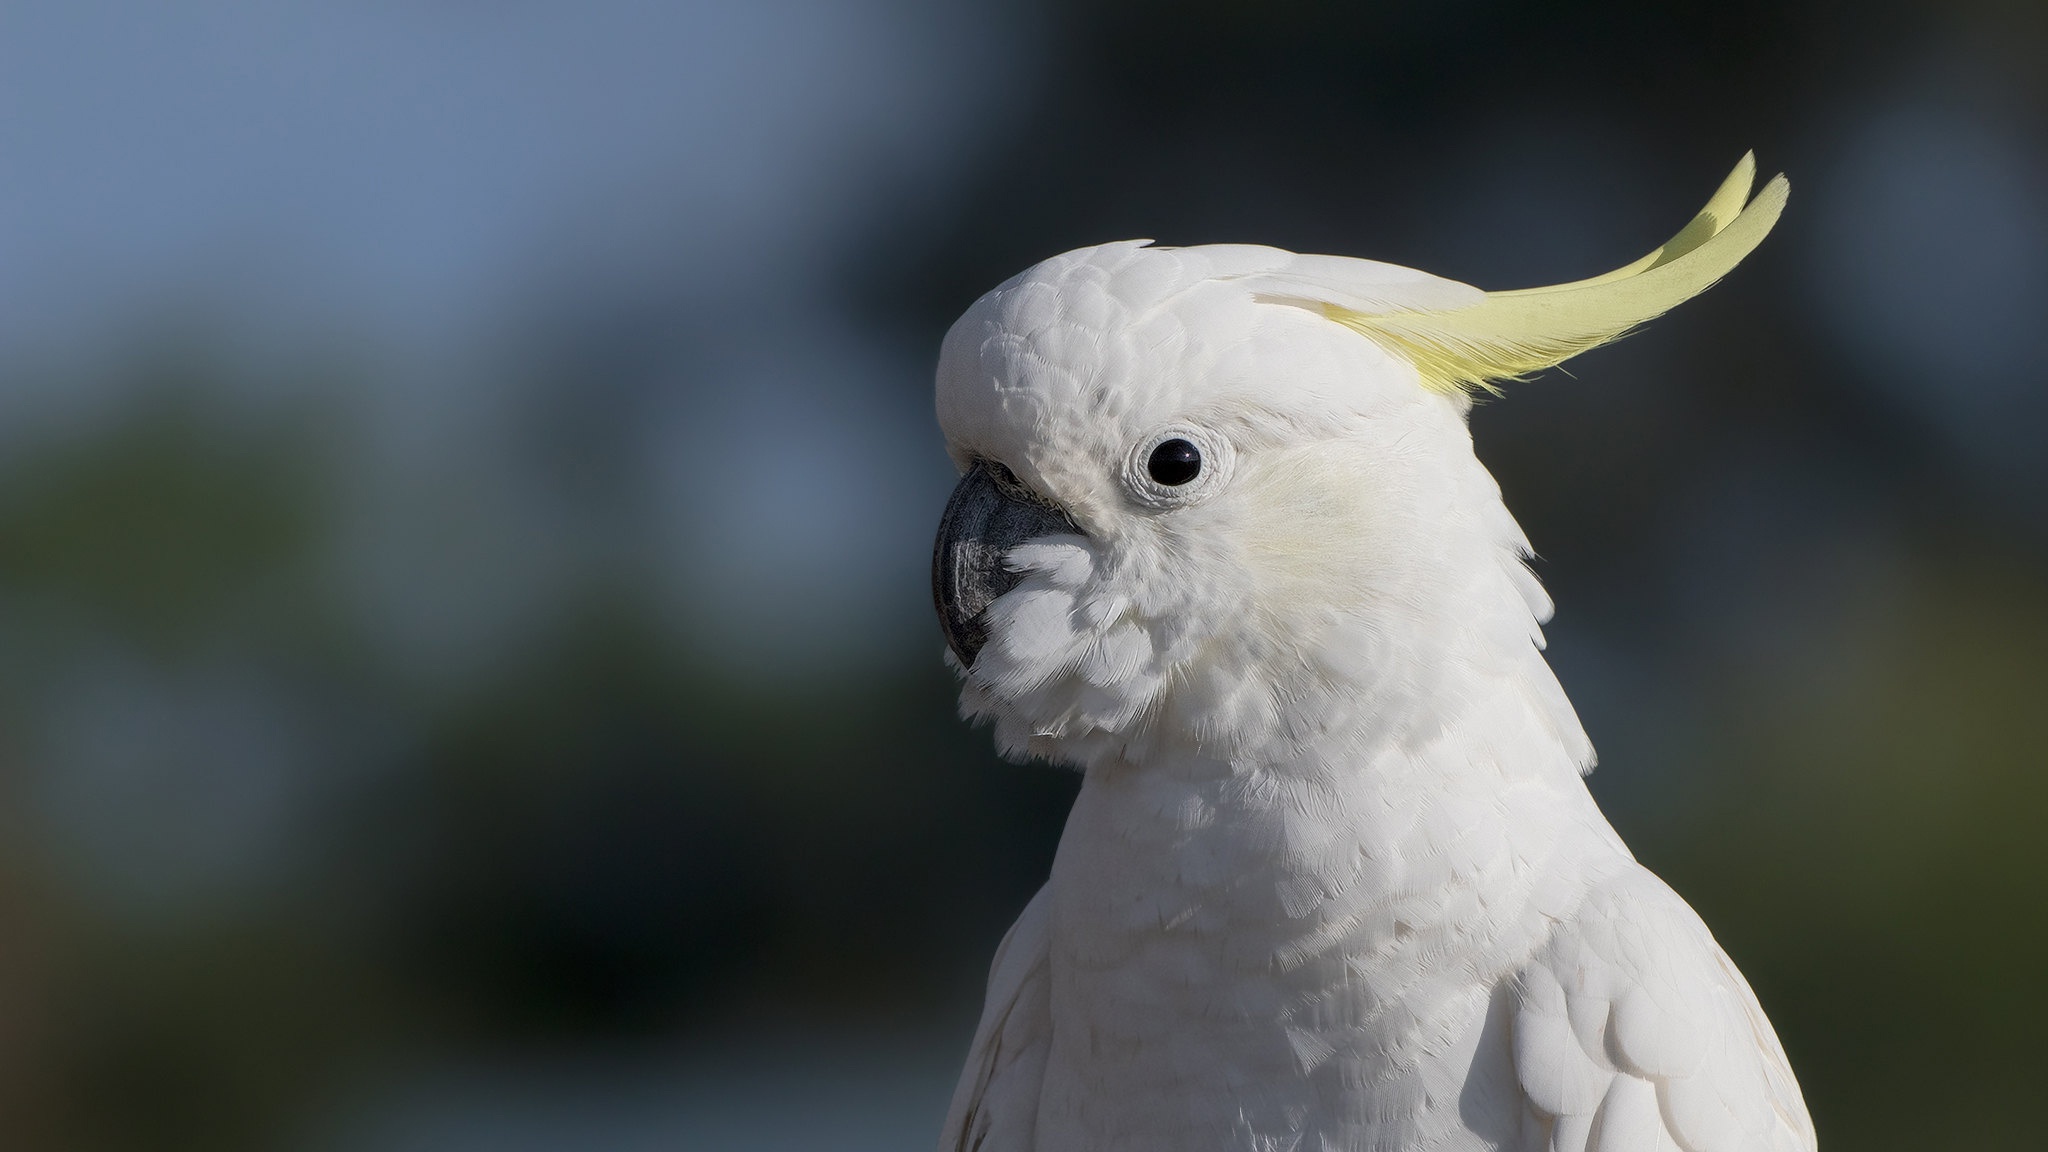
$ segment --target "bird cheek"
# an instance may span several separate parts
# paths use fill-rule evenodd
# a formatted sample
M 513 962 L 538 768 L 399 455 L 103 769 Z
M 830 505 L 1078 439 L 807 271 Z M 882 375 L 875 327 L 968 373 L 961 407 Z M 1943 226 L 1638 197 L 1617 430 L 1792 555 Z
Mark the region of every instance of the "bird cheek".
M 1015 590 L 991 605 L 987 613 L 989 640 L 975 666 L 976 676 L 1000 696 L 1015 698 L 1029 693 L 1076 664 L 1086 651 L 1082 636 L 1076 631 L 1074 594 L 1062 588 L 1024 586 Z

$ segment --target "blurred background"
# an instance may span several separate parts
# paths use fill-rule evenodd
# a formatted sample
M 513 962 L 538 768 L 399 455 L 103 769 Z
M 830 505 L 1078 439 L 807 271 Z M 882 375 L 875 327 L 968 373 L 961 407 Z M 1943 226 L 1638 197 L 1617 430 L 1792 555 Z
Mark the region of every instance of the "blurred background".
M 1001 762 L 955 716 L 925 582 L 930 534 L 952 480 L 927 399 L 939 336 L 974 296 L 1044 255 L 1113 238 L 1248 242 L 1382 258 L 1498 288 L 1573 280 L 1626 262 L 1676 231 L 1746 148 L 1795 182 L 1782 227 L 1725 285 L 1631 339 L 1480 407 L 1473 425 L 1560 606 L 1550 649 L 1603 757 L 1591 784 L 1638 852 L 1699 907 L 1772 1011 L 1829 1148 L 2037 1149 L 2048 1015 L 2048 439 L 2048 9 L 2025 1 L 1639 3 L 798 0 L 543 3 L 11 0 L 0 11 L 0 1129 L 9 1148 L 70 1150 L 889 1149 L 930 1146 L 971 1027 L 992 945 L 1046 871 L 1074 779 Z

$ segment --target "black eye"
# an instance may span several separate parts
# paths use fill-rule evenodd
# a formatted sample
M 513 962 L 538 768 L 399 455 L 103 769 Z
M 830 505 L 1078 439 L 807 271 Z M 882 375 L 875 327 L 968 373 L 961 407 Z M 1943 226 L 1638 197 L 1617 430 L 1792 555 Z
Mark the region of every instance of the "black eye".
M 1152 479 L 1165 486 L 1181 486 L 1195 479 L 1200 473 L 1202 461 L 1199 449 L 1187 439 L 1174 438 L 1164 441 L 1153 450 L 1148 459 L 1147 469 Z

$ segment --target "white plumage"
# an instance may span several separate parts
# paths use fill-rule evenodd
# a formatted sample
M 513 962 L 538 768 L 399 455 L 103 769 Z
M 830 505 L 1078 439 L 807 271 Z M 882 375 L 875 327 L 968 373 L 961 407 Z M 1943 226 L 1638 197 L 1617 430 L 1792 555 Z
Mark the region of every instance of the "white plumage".
M 1545 290 L 1492 294 L 1402 267 L 1245 245 L 1166 249 L 1129 241 L 1071 252 L 1038 265 L 979 300 L 947 335 L 938 375 L 938 413 L 951 453 L 971 478 L 993 469 L 1015 499 L 1056 507 L 1068 526 L 1005 547 L 1007 575 L 961 656 L 966 713 L 990 721 L 1005 752 L 1069 763 L 1085 773 L 1050 879 L 1006 937 L 941 1143 L 942 1152 L 1152 1152 L 1479 1149 L 1729 1152 L 1812 1150 L 1815 1138 L 1783 1052 L 1748 987 L 1689 906 L 1633 859 L 1583 787 L 1593 750 L 1539 649 L 1551 604 L 1524 563 L 1529 547 L 1470 446 L 1467 390 L 1531 371 L 1614 337 L 1713 283 L 1763 238 L 1784 202 L 1782 177 L 1748 205 L 1749 161 L 1668 246 L 1611 276 Z M 1194 478 L 1162 483 L 1150 463 L 1174 440 L 1201 461 Z

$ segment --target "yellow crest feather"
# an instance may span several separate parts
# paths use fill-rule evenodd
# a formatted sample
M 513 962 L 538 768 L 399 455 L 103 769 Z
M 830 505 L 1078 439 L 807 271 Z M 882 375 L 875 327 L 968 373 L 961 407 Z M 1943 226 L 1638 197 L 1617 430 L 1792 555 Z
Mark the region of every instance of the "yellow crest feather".
M 1780 217 L 1790 188 L 1784 175 L 1775 176 L 1752 200 L 1747 197 L 1756 172 L 1753 153 L 1745 156 L 1704 207 L 1673 239 L 1635 262 L 1594 278 L 1554 286 L 1486 293 L 1483 301 L 1465 308 L 1372 314 L 1325 304 L 1325 314 L 1413 362 L 1430 389 L 1459 395 L 1478 388 L 1498 393 L 1495 382 L 1523 377 L 1626 335 L 1636 327 L 1704 291 L 1728 273 L 1762 241 Z

